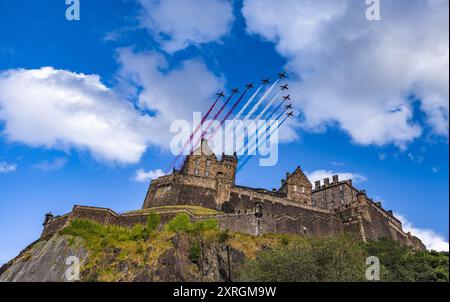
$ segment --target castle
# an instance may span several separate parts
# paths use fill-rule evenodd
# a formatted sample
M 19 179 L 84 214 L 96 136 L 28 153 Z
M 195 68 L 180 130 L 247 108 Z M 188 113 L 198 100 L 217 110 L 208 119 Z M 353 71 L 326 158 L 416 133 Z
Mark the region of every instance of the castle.
M 323 182 L 315 181 L 314 188 L 299 166 L 282 180 L 280 188 L 271 190 L 250 188 L 236 185 L 235 180 L 238 161 L 237 157 L 223 154 L 219 160 L 209 147 L 207 141 L 203 140 L 199 149 L 187 156 L 181 169 L 175 171 L 171 174 L 152 180 L 143 204 L 142 211 L 118 214 L 109 209 L 80 206 L 75 206 L 72 212 L 62 216 L 53 217 L 50 213 L 45 218 L 43 236 L 51 234 L 62 228 L 74 218 L 87 218 L 103 223 L 131 226 L 137 223 L 145 223 L 149 210 L 154 209 L 160 214 L 162 224 L 181 212 L 187 213 L 193 221 L 211 218 L 198 215 L 189 210 L 189 206 L 197 206 L 217 210 L 219 214 L 213 216 L 218 222 L 221 229 L 256 235 L 267 233 L 286 233 L 315 236 L 322 236 L 345 232 L 356 234 L 364 241 L 386 237 L 399 241 L 416 249 L 426 249 L 419 238 L 403 231 L 401 222 L 389 211 L 383 209 L 380 202 L 375 202 L 368 197 L 365 192 L 354 187 L 351 180 L 339 180 L 338 176 L 333 176 L 331 182 L 327 177 Z M 170 206 L 186 206 L 186 210 L 181 207 L 170 210 Z

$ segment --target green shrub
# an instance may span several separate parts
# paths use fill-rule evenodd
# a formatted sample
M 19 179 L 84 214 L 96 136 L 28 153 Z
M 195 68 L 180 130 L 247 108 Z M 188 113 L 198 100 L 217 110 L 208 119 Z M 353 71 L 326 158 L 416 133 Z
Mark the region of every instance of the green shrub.
M 154 212 L 150 212 L 147 221 L 147 229 L 151 232 L 156 231 L 160 223 L 160 216 L 158 213 Z
M 223 231 L 219 233 L 219 237 L 218 239 L 220 243 L 223 243 L 227 241 L 230 237 L 229 230 L 224 230 L 226 231 Z
M 280 239 L 280 242 L 282 245 L 286 245 L 285 246 L 289 244 L 290 240 L 289 240 L 288 236 L 284 235 L 282 235 Z
M 179 213 L 170 221 L 165 225 L 165 231 L 178 232 L 176 231 L 185 232 L 191 232 L 198 233 L 209 230 L 218 230 L 218 222 L 214 219 L 210 219 L 191 223 L 188 215 L 184 213 Z
M 218 224 L 217 220 L 213 219 L 207 219 L 209 220 L 200 221 L 193 223 L 192 224 L 191 231 L 199 233 L 200 232 L 211 230 L 218 230 L 219 227 Z
M 265 282 L 307 282 L 330 281 L 364 281 L 365 274 L 364 265 L 365 256 L 362 248 L 352 238 L 344 236 L 335 236 L 337 237 L 318 238 L 306 237 L 287 245 L 282 244 L 270 249 L 264 250 L 258 254 L 256 260 L 246 260 L 240 274 L 240 281 Z
M 189 252 L 189 259 L 193 262 L 197 264 L 200 258 L 201 253 L 201 249 L 200 245 L 196 242 L 192 244 L 191 244 Z
M 184 232 L 190 231 L 192 226 L 191 225 L 190 220 L 188 215 L 184 213 L 179 213 L 181 214 L 178 214 L 170 221 L 165 225 L 165 230 L 168 231 L 175 232 L 179 231 Z

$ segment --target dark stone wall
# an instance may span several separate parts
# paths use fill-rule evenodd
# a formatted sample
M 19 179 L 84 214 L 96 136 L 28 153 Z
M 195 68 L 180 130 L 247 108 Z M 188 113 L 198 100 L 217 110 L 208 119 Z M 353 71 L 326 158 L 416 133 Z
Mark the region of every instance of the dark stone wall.
M 55 233 L 64 227 L 69 217 L 69 215 L 63 215 L 65 216 L 57 217 L 56 217 L 51 220 L 45 225 L 44 224 L 44 229 L 41 235 L 41 237 L 45 237 L 51 234 L 53 234 Z

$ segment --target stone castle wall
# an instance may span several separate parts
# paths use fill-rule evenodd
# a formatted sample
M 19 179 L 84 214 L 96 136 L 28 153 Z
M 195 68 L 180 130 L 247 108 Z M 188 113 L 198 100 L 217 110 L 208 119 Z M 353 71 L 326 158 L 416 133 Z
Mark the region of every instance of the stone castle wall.
M 216 219 L 221 230 L 226 230 L 258 236 L 267 233 L 279 233 L 296 234 L 302 236 L 325 236 L 345 232 L 360 236 L 363 241 L 385 237 L 392 238 L 417 249 L 425 249 L 419 239 L 405 233 L 399 228 L 382 217 L 379 211 L 373 209 L 369 210 L 369 217 L 351 216 L 346 220 L 342 219 L 341 213 L 328 211 L 315 212 L 310 209 L 302 208 L 294 210 L 293 205 L 283 205 L 292 212 L 278 215 L 271 214 L 270 210 L 259 207 L 228 214 L 223 214 L 203 216 L 199 216 L 186 209 L 174 210 L 156 210 L 161 218 L 161 227 L 180 213 L 186 213 L 192 221 L 199 221 L 209 219 Z M 131 227 L 137 224 L 145 224 L 148 217 L 148 212 L 118 214 L 110 209 L 82 206 L 75 206 L 71 213 L 50 219 L 45 225 L 42 237 L 54 234 L 68 225 L 75 219 L 88 219 L 106 225 L 116 225 L 124 227 Z M 355 209 L 347 209 L 351 211 Z

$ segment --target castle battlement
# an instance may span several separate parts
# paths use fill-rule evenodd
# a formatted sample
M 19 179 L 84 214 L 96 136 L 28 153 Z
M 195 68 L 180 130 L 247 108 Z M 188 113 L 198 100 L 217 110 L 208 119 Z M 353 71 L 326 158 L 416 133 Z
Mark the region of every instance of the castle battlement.
M 339 232 L 350 232 L 358 235 L 364 240 L 388 237 L 419 248 L 424 248 L 420 240 L 404 232 L 400 221 L 390 212 L 382 208 L 381 204 L 368 198 L 364 190 L 360 190 L 353 186 L 352 180 L 339 180 L 338 175 L 314 183 L 314 187 L 299 166 L 291 173 L 287 172 L 279 188 L 270 190 L 236 185 L 235 179 L 238 160 L 236 156 L 222 155 L 220 160 L 210 151 L 207 141 L 203 140 L 200 147 L 186 158 L 181 169 L 173 174 L 161 177 L 151 182 L 143 207 L 143 209 L 169 205 L 192 205 L 205 207 L 221 211 L 232 217 L 241 217 L 231 226 L 233 230 L 254 234 L 261 234 L 265 232 L 280 233 L 290 233 L 319 236 L 333 234 Z
M 418 249 L 426 249 L 421 241 L 410 234 L 403 231 L 401 222 L 389 211 L 384 210 L 380 203 L 368 198 L 365 192 L 354 187 L 351 180 L 339 180 L 338 175 L 332 176 L 332 182 L 327 178 L 322 181 L 316 181 L 314 187 L 299 166 L 291 173 L 287 173 L 279 188 L 270 190 L 236 185 L 235 179 L 238 160 L 236 156 L 222 155 L 220 160 L 210 151 L 206 141 L 202 141 L 200 149 L 187 156 L 180 170 L 174 170 L 172 174 L 159 177 L 151 182 L 141 210 L 134 213 L 118 214 L 109 209 L 81 206 L 75 206 L 70 214 L 54 217 L 49 213 L 45 217 L 43 236 L 51 234 L 63 228 L 74 219 L 89 219 L 105 224 L 112 224 L 130 227 L 136 224 L 145 224 L 149 211 L 155 211 L 160 214 L 162 223 L 167 222 L 177 214 L 182 212 L 188 214 L 192 221 L 213 218 L 217 220 L 221 229 L 256 235 L 267 233 L 287 233 L 312 236 L 325 236 L 345 232 L 359 236 L 363 241 L 386 237 L 394 239 Z M 189 210 L 189 206 L 200 207 L 216 210 L 216 215 L 205 217 L 197 216 Z

